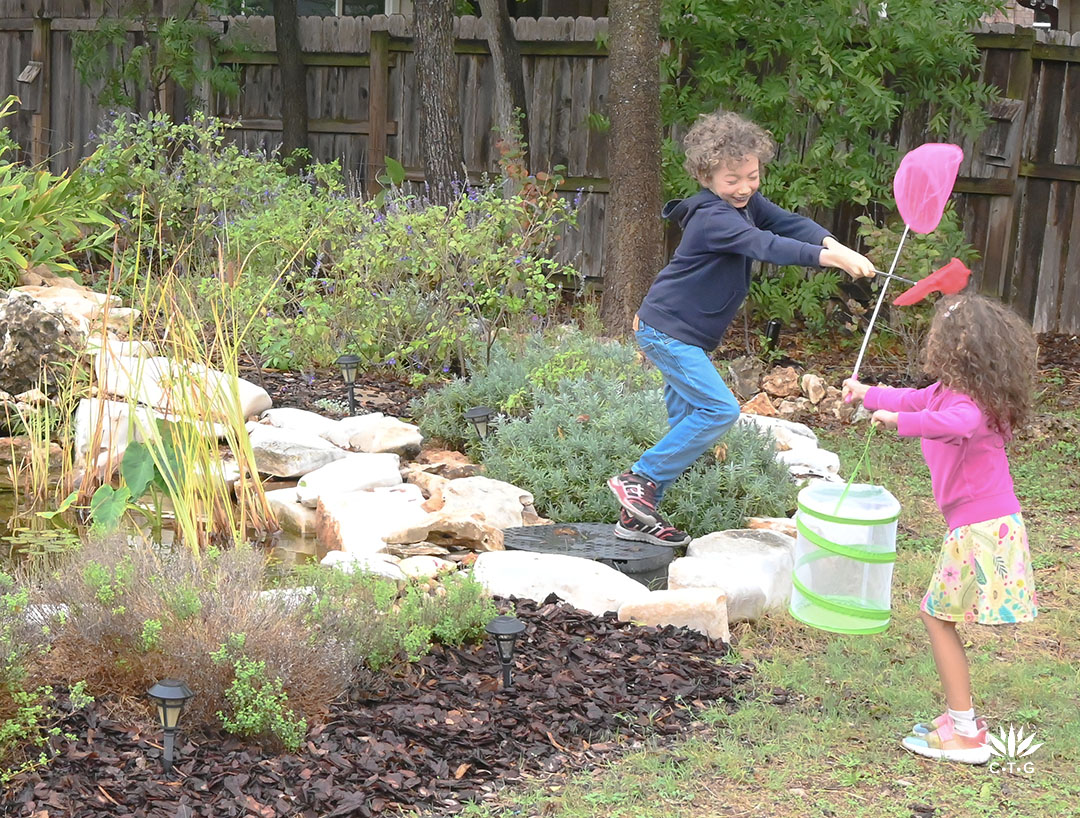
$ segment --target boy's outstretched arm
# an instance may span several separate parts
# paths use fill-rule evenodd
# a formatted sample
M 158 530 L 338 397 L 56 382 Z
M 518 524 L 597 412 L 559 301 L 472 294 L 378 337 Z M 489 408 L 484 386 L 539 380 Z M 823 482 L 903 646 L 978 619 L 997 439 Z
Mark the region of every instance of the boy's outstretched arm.
M 875 275 L 873 264 L 866 257 L 847 247 L 833 237 L 829 236 L 824 239 L 820 260 L 821 266 L 835 267 L 844 270 L 853 278 L 871 277 Z

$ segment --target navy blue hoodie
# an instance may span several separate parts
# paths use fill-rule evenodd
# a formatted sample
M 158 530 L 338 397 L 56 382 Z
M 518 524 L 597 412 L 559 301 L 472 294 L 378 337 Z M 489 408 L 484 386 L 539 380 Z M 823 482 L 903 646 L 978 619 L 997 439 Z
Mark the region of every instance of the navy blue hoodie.
M 641 321 L 674 338 L 709 351 L 718 345 L 749 291 L 752 260 L 782 265 L 819 266 L 821 243 L 830 233 L 812 220 L 787 211 L 755 192 L 744 208 L 738 209 L 707 189 L 687 199 L 669 201 L 662 210 L 664 219 L 677 219 L 683 230 L 683 236 L 669 264 L 660 271 L 638 311 Z

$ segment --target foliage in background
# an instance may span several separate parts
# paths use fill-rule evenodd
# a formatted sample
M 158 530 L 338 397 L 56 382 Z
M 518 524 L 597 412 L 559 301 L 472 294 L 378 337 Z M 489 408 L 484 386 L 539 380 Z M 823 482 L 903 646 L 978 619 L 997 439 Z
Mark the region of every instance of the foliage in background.
M 146 0 L 127 1 L 114 8 L 108 3 L 92 29 L 72 32 L 72 57 L 83 84 L 89 88 L 98 88 L 98 104 L 103 107 L 138 110 L 142 102 L 150 112 L 159 109 L 161 95 L 170 81 L 193 95 L 189 107 L 193 110 L 205 101 L 197 96 L 203 85 L 208 92 L 234 96 L 239 94 L 238 73 L 235 68 L 219 64 L 221 32 L 211 24 L 212 17 L 226 13 L 226 3 L 192 0 L 182 14 L 163 18 L 156 14 L 154 4 Z
M 9 288 L 17 285 L 18 274 L 30 268 L 41 265 L 53 272 L 69 275 L 77 269 L 71 262 L 71 255 L 102 245 L 113 236 L 112 223 L 100 195 L 87 195 L 66 173 L 57 176 L 44 169 L 32 169 L 6 160 L 5 156 L 14 145 L 6 136 L 0 142 L 0 287 Z M 11 95 L 0 106 L 0 120 L 11 115 L 16 98 Z
M 762 323 L 776 317 L 787 326 L 800 319 L 814 334 L 825 331 L 827 314 L 825 308 L 826 302 L 837 294 L 843 275 L 833 269 L 811 271 L 800 267 L 782 266 L 772 275 L 760 273 L 752 279 L 747 304 L 756 320 Z
M 970 29 L 1000 4 L 995 0 L 890 0 L 887 5 L 853 0 L 810 0 L 795 6 L 782 0 L 669 0 L 663 6 L 662 32 L 674 45 L 662 61 L 666 80 L 661 101 L 664 121 L 679 133 L 700 115 L 722 107 L 739 113 L 770 131 L 782 148 L 763 176 L 764 193 L 788 209 L 892 201 L 889 183 L 896 166 L 895 131 L 905 112 L 927 122 L 929 136 L 944 139 L 957 131 L 976 133 L 983 127 L 991 89 L 977 79 L 978 55 Z M 674 194 L 686 194 L 698 188 L 681 167 L 681 149 L 676 140 L 668 140 L 664 150 L 665 184 Z
M 977 251 L 969 244 L 952 203 L 947 206 L 937 229 L 927 235 L 909 232 L 896 267 L 896 273 L 916 281 L 922 279 L 955 257 L 969 266 L 979 258 Z M 918 304 L 905 307 L 888 307 L 884 320 L 877 323 L 879 341 L 899 340 L 903 359 L 899 362 L 907 379 L 913 382 L 921 373 L 921 353 L 932 317 L 934 298 L 930 297 Z M 903 231 L 903 223 L 898 219 L 880 226 L 867 216 L 857 218 L 859 235 L 867 248 L 867 253 L 877 260 L 879 268 L 887 269 L 895 256 Z M 890 289 L 897 296 L 905 285 L 900 282 L 890 282 Z
M 575 269 L 552 260 L 558 233 L 575 223 L 577 202 L 556 195 L 557 178 L 530 177 L 513 196 L 503 195 L 499 181 L 464 188 L 450 208 L 435 206 L 392 185 L 381 199 L 364 202 L 350 195 L 337 165 L 312 163 L 302 174 L 292 175 L 271 156 L 232 144 L 221 121 L 198 116 L 181 125 L 154 113 L 146 118 L 120 117 L 103 130 L 97 151 L 87 161 L 87 182 L 106 192 L 122 223 L 119 293 L 124 294 L 142 286 L 135 273 L 168 266 L 202 292 L 228 286 L 231 308 L 250 329 L 247 351 L 264 365 L 288 370 L 329 364 L 345 351 L 360 355 L 366 365 L 416 373 L 463 370 L 465 360 L 488 349 L 501 328 L 547 315 L 559 294 L 553 279 L 578 279 Z M 138 257 L 153 253 L 155 264 Z

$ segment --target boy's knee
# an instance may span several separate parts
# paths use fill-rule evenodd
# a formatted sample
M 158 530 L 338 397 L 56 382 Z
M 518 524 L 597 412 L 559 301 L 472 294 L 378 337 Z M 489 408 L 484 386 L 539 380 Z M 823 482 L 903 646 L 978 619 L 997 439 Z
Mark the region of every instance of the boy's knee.
M 732 399 L 728 401 L 721 401 L 704 408 L 703 411 L 719 434 L 728 430 L 738 419 L 740 412 L 740 408 L 736 400 Z

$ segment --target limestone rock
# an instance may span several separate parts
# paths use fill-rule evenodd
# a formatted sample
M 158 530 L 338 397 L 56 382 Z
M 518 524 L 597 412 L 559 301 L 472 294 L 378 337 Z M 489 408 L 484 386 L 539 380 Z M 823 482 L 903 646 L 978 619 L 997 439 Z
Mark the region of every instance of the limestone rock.
M 447 557 L 451 553 L 448 548 L 427 542 L 412 544 L 398 544 L 388 543 L 383 551 L 389 554 L 402 559 L 415 556 L 428 556 Z
M 751 399 L 742 405 L 741 410 L 742 414 L 750 414 L 771 417 L 777 416 L 777 411 L 770 400 L 768 395 L 764 392 L 760 392 Z
M 763 529 L 772 530 L 790 537 L 795 538 L 797 535 L 796 522 L 792 519 L 781 517 L 750 517 L 745 520 L 746 527 L 750 529 Z
M 397 567 L 408 577 L 416 579 L 425 578 L 432 578 L 448 571 L 457 570 L 457 563 L 432 556 L 412 556 L 401 560 Z
M 316 510 L 303 505 L 297 501 L 295 489 L 274 489 L 265 493 L 269 506 L 281 526 L 284 530 L 296 533 L 302 536 L 312 536 L 316 533 L 317 523 Z
M 95 359 L 95 372 L 102 387 L 111 394 L 130 398 L 169 414 L 182 415 L 197 411 L 219 420 L 236 416 L 237 410 L 243 419 L 260 414 L 271 407 L 271 399 L 265 390 L 247 381 L 193 362 L 178 362 L 165 357 L 147 355 L 141 350 L 133 355 L 118 355 L 110 348 L 99 352 Z
M 761 387 L 761 380 L 764 373 L 764 366 L 759 358 L 751 356 L 742 356 L 728 362 L 728 383 L 732 390 L 739 399 L 744 401 L 748 400 L 759 392 Z
M 508 483 L 480 476 L 448 481 L 443 487 L 442 496 L 444 501 L 443 512 L 482 513 L 487 524 L 499 529 L 524 526 L 523 512 L 526 507 L 532 507 L 534 499 L 530 492 Z
M 259 422 L 275 427 L 290 429 L 320 436 L 336 427 L 337 421 L 325 417 L 316 413 L 292 407 L 281 407 L 266 410 L 259 416 Z
M 430 467 L 428 471 L 448 479 L 455 479 L 471 477 L 479 475 L 482 470 L 482 466 L 471 462 L 465 455 L 459 452 L 447 450 L 424 450 L 417 458 L 417 462 Z
M 402 481 L 399 469 L 399 458 L 396 454 L 384 453 L 348 453 L 341 458 L 305 474 L 299 481 L 296 488 L 296 497 L 299 502 L 311 508 L 316 508 L 320 495 L 347 492 L 399 485 Z
M 287 429 L 249 422 L 247 426 L 257 469 L 262 473 L 280 477 L 292 477 L 306 475 L 328 464 L 345 457 L 345 452 L 319 436 Z
M 809 401 L 815 405 L 819 404 L 826 394 L 825 384 L 821 377 L 812 373 L 805 373 L 802 377 L 800 383 L 802 393 Z
M 121 300 L 118 296 L 101 294 L 68 279 L 66 283 L 53 285 L 48 284 L 19 286 L 10 292 L 28 295 L 50 311 L 63 316 L 65 322 L 83 336 L 89 333 L 92 322 L 101 314 L 103 309 L 113 307 L 120 308 Z
M 325 438 L 341 448 L 372 453 L 389 452 L 408 458 L 416 456 L 420 451 L 423 438 L 416 426 L 377 412 L 346 418 L 336 422 L 335 428 L 322 434 Z
M 500 551 L 480 554 L 472 569 L 474 578 L 493 594 L 505 597 L 513 596 L 541 601 L 553 593 L 573 606 L 596 615 L 619 610 L 624 604 L 646 598 L 649 593 L 647 588 L 633 579 L 601 563 L 579 557 L 518 551 Z
M 498 551 L 504 549 L 504 538 L 502 530 L 487 523 L 482 513 L 469 513 L 463 510 L 451 511 L 444 508 L 408 526 L 395 530 L 384 537 L 387 544 L 404 544 L 426 542 L 451 547 L 461 547 L 480 552 Z
M 76 464 L 91 468 L 104 468 L 110 461 L 114 468 L 118 466 L 129 443 L 135 440 L 142 442 L 146 440 L 148 430 L 153 429 L 158 418 L 151 408 L 139 406 L 134 408 L 126 402 L 101 400 L 96 398 L 82 398 L 76 408 L 74 443 Z
M 771 396 L 778 397 L 794 397 L 800 395 L 799 376 L 795 369 L 790 367 L 776 367 L 762 379 L 762 389 Z
M 726 596 L 711 589 L 655 590 L 643 599 L 626 603 L 618 610 L 618 618 L 622 621 L 631 621 L 647 625 L 685 627 L 703 634 L 710 638 L 727 642 L 731 640 L 728 625 Z
M 356 572 L 373 574 L 388 579 L 399 581 L 406 581 L 406 576 L 390 555 L 378 554 L 362 555 L 335 550 L 328 552 L 321 562 L 322 565 L 332 566 L 348 574 Z
M 670 589 L 697 588 L 719 589 L 726 595 L 729 622 L 758 619 L 764 611 L 786 606 L 790 599 L 795 539 L 774 531 L 737 529 L 724 532 L 717 532 L 692 541 L 687 550 L 687 556 L 670 563 L 668 580 Z
M 816 448 L 801 448 L 778 452 L 776 458 L 787 466 L 793 475 L 801 477 L 810 476 L 825 477 L 838 475 L 840 465 L 839 457 L 834 453 L 824 449 Z
M 406 482 L 417 485 L 428 498 L 437 497 L 441 498 L 443 490 L 449 482 L 448 478 L 428 471 L 428 467 L 409 464 L 403 468 L 403 476 Z
M 75 362 L 75 350 L 81 346 L 82 338 L 77 328 L 60 315 L 25 293 L 11 291 L 4 295 L 0 294 L 0 389 L 12 394 L 19 394 L 38 386 L 44 373 L 46 383 L 54 383 L 59 374 Z
M 738 424 L 749 424 L 754 425 L 760 430 L 771 434 L 779 451 L 810 449 L 816 449 L 818 445 L 817 436 L 808 426 L 783 419 L 751 414 L 741 414 L 737 420 Z
M 424 499 L 418 487 L 410 484 L 402 484 L 394 487 L 321 496 L 316 511 L 316 532 L 319 540 L 328 550 L 338 550 L 360 555 L 374 554 L 386 548 L 385 535 L 413 525 L 428 516 L 421 507 Z

